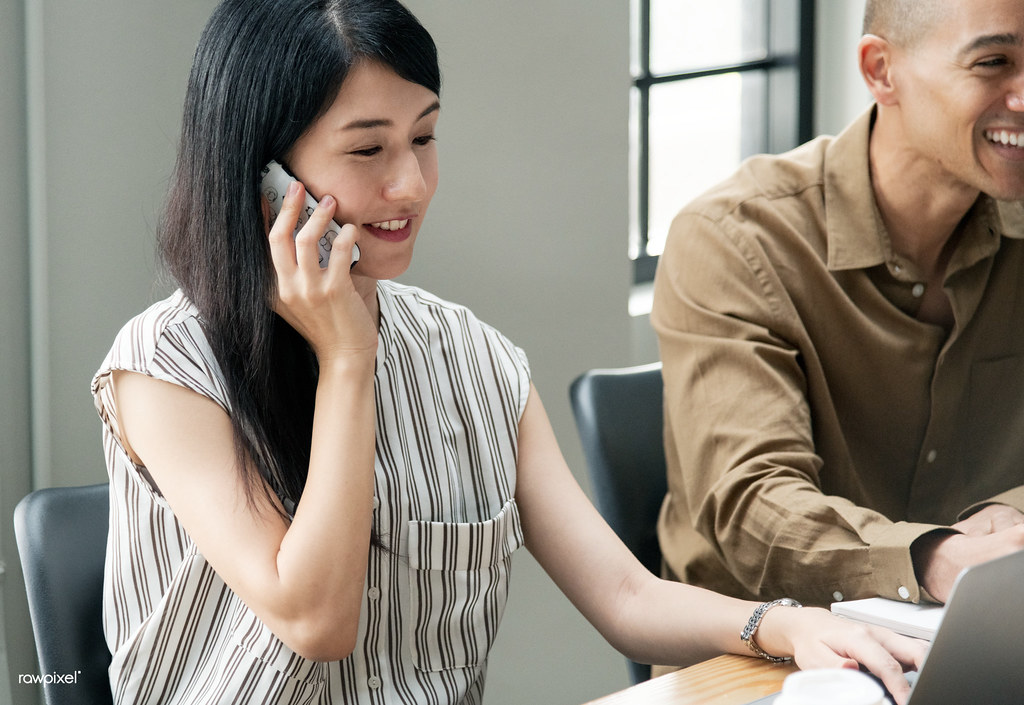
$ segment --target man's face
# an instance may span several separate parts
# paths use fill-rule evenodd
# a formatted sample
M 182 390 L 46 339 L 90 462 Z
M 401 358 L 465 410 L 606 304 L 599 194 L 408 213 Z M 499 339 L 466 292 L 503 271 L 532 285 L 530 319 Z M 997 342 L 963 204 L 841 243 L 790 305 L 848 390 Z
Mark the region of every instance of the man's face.
M 1004 200 L 1024 200 L 1024 0 L 946 0 L 950 12 L 914 46 L 894 49 L 891 76 L 896 91 L 909 148 L 937 165 L 941 178 Z

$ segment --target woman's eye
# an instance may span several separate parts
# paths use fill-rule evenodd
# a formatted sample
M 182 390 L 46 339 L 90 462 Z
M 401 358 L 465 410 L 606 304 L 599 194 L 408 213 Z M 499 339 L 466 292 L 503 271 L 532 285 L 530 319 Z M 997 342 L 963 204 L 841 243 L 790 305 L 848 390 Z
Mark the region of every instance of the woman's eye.
M 381 151 L 381 147 L 377 146 L 369 147 L 352 151 L 351 154 L 359 156 L 369 157 L 374 156 Z
M 421 146 L 425 146 L 431 142 L 435 141 L 435 136 L 432 134 L 415 138 L 413 141 L 415 145 Z

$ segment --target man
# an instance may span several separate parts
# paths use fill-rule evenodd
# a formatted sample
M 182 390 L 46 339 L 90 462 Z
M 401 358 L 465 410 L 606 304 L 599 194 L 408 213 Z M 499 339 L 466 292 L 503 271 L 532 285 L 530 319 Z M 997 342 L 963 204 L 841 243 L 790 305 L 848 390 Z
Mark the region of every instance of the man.
M 1024 0 L 868 0 L 858 65 L 876 103 L 837 138 L 820 138 L 783 156 L 748 159 L 738 173 L 685 208 L 674 222 L 656 279 L 653 320 L 664 364 L 669 491 L 658 528 L 667 567 L 673 577 L 734 595 L 764 599 L 786 595 L 813 605 L 877 595 L 908 601 L 945 601 L 961 568 L 1024 547 L 1024 206 Z

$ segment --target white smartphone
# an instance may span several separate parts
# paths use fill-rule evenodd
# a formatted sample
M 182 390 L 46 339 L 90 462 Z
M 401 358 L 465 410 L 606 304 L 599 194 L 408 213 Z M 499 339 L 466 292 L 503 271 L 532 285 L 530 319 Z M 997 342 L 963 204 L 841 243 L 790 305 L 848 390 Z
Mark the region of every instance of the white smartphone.
M 298 180 L 286 168 L 273 159 L 261 170 L 261 191 L 269 203 L 271 214 L 270 222 L 272 226 L 283 205 L 284 198 L 291 182 Z M 339 233 L 340 227 L 333 219 L 322 235 L 318 244 L 319 264 L 322 269 L 327 266 L 334 240 Z M 307 191 L 305 197 L 305 203 L 299 214 L 294 232 L 296 236 L 319 204 Z M 355 265 L 360 256 L 358 245 L 354 245 L 352 251 L 351 267 Z

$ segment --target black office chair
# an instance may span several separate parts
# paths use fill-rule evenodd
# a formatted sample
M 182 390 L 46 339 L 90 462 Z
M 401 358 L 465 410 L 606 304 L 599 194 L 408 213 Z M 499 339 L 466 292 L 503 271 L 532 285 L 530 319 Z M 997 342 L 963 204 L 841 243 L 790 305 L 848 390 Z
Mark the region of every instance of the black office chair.
M 570 398 L 586 460 L 598 510 L 616 533 L 645 566 L 655 574 L 661 571 L 661 553 L 656 532 L 657 518 L 667 490 L 667 485 L 663 437 L 663 394 L 660 362 L 636 367 L 590 370 L 573 381 L 570 387 Z M 630 676 L 634 684 L 649 679 L 651 670 L 649 665 L 628 661 Z
M 24 497 L 14 509 L 14 527 L 26 585 L 29 609 L 36 644 L 41 676 L 55 676 L 43 685 L 46 705 L 107 705 L 113 702 L 107 674 L 111 659 L 104 637 L 101 622 L 104 561 L 108 529 L 109 493 L 107 484 L 89 486 L 39 489 Z

